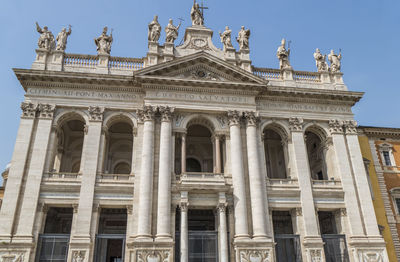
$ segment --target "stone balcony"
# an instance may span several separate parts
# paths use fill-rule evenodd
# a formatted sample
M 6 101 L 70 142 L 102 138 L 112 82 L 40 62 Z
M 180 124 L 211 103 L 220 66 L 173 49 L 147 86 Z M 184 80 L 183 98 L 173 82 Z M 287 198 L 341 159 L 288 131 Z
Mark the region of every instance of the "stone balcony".
M 332 179 L 330 180 L 311 180 L 312 184 L 314 200 L 316 202 L 316 206 L 325 206 L 330 205 L 333 207 L 341 207 L 344 203 L 344 193 L 341 181 Z
M 189 190 L 209 190 L 211 189 L 220 190 L 228 185 L 226 177 L 230 176 L 222 173 L 217 173 L 195 172 L 186 172 L 177 176 L 177 184 L 181 189 L 185 188 Z
M 266 181 L 267 193 L 270 207 L 280 207 L 284 206 L 285 207 L 292 208 L 300 205 L 300 190 L 298 180 L 294 178 L 277 179 L 273 179 L 267 178 Z

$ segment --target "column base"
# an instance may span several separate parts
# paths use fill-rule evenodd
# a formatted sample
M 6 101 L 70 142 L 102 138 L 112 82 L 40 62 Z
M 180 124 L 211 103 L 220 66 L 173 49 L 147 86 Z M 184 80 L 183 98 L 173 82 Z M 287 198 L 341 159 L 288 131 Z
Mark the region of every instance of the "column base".
M 171 236 L 172 235 L 157 235 L 154 241 L 155 242 L 173 242 L 173 240 Z

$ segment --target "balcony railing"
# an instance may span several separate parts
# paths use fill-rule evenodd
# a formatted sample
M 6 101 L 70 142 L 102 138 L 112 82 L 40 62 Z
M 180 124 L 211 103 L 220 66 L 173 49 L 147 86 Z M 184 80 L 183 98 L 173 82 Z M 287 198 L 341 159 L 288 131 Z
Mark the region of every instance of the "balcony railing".
M 298 185 L 298 181 L 297 179 L 289 178 L 280 179 L 272 178 L 267 178 L 267 185 L 274 186 L 289 185 L 293 185 L 297 186 Z
M 327 234 L 329 235 L 322 235 L 322 237 L 324 244 L 324 248 L 326 260 L 326 262 L 349 262 L 349 259 L 345 235 Z
M 52 172 L 48 173 L 45 173 L 43 176 L 43 180 L 46 181 L 79 181 L 81 178 L 81 174 L 79 173 L 60 172 L 59 172 Z
M 253 67 L 253 74 L 261 78 L 268 80 L 282 80 L 283 78 L 282 70 L 276 69 L 267 68 Z M 316 72 L 298 71 L 294 71 L 293 77 L 293 81 L 294 80 L 298 82 L 312 82 L 317 83 L 321 82 L 320 77 L 320 73 Z
M 300 239 L 298 235 L 286 234 L 277 234 L 274 236 L 276 244 L 275 248 L 276 252 L 277 262 L 288 262 L 286 261 L 300 262 L 302 261 L 301 248 Z
M 113 174 L 99 173 L 101 174 L 97 174 L 96 178 L 98 182 L 128 182 L 132 181 L 133 183 L 134 175 L 132 174 Z
M 185 185 L 225 185 L 225 181 L 224 174 L 222 173 L 217 173 L 197 172 L 186 172 L 181 174 L 178 178 L 180 184 Z
M 335 187 L 341 187 L 341 181 L 339 180 L 312 180 L 312 183 L 313 187 L 318 188 Z

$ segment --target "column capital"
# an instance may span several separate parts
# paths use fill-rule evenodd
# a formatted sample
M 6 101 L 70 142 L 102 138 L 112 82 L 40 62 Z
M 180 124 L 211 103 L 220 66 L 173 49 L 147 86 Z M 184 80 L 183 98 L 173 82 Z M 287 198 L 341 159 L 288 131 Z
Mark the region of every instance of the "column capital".
M 217 206 L 217 208 L 218 212 L 222 212 L 224 213 L 226 212 L 227 204 L 228 203 L 219 203 Z
M 22 102 L 21 104 L 22 116 L 20 117 L 27 118 L 35 118 L 37 109 L 37 105 L 30 102 Z
M 88 108 L 89 116 L 89 120 L 92 121 L 100 121 L 100 123 L 103 119 L 104 108 L 97 106 L 91 106 Z
M 55 111 L 55 105 L 47 104 L 38 104 L 38 106 L 39 118 L 46 119 L 52 119 Z
M 290 131 L 295 132 L 301 132 L 302 130 L 304 121 L 303 118 L 297 117 L 293 117 L 289 118 L 289 127 Z
M 357 134 L 357 125 L 358 125 L 356 121 L 354 120 L 348 120 L 344 122 L 345 132 L 347 134 Z
M 240 112 L 236 110 L 232 111 L 228 111 L 227 113 L 228 117 L 229 126 L 233 126 L 236 125 L 240 126 L 240 120 L 242 115 L 241 112 Z
M 257 113 L 252 111 L 247 111 L 243 113 L 244 115 L 245 120 L 246 118 L 246 122 L 247 126 L 257 126 L 258 122 L 259 122 L 259 118 Z
M 188 211 L 189 203 L 187 202 L 180 202 L 179 205 L 181 212 L 186 212 Z
M 342 120 L 332 119 L 328 121 L 329 129 L 329 130 L 331 134 L 343 134 L 343 126 L 344 122 Z
M 174 108 L 171 108 L 167 106 L 159 106 L 158 109 L 161 115 L 161 122 L 171 122 L 172 118 L 172 115 L 174 111 Z
M 152 106 L 147 106 L 149 105 L 145 106 L 144 105 L 143 109 L 138 109 L 137 112 L 138 117 L 141 122 L 149 121 L 153 121 L 154 119 L 155 111 L 156 111 L 154 107 Z

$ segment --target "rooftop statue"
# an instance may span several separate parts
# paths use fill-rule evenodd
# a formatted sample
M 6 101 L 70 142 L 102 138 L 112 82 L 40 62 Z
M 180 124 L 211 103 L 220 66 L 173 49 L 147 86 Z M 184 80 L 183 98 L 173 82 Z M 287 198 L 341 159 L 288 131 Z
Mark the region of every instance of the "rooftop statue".
M 277 51 L 277 56 L 280 62 L 280 69 L 292 69 L 289 59 L 290 53 L 290 48 L 289 46 L 287 50 L 286 47 L 286 40 L 284 39 L 282 39 L 281 44 L 278 48 Z
M 227 48 L 233 48 L 233 46 L 231 40 L 231 31 L 228 26 L 225 27 L 225 31 L 223 33 L 219 32 L 221 41 L 223 43 L 224 47 L 224 51 L 226 51 Z
M 71 30 L 71 25 L 69 25 L 69 30 L 67 31 L 65 27 L 61 30 L 61 31 L 57 36 L 56 41 L 57 39 L 57 43 L 56 50 L 63 51 L 65 51 L 66 47 L 67 41 L 68 36 L 70 35 L 72 31 Z
M 314 57 L 315 59 L 318 72 L 325 72 L 329 70 L 328 65 L 326 61 L 326 55 L 323 55 L 321 54 L 319 49 L 317 48 L 314 54 Z
M 148 41 L 153 42 L 158 42 L 158 41 L 160 37 L 161 31 L 161 27 L 158 21 L 158 17 L 159 16 L 155 15 L 153 21 L 150 22 L 148 26 Z
M 171 19 L 170 19 L 168 24 L 165 29 L 166 35 L 166 37 L 165 42 L 172 43 L 177 39 L 178 35 L 178 31 L 181 24 L 180 22 L 178 26 L 174 26 L 173 24 L 173 20 Z
M 197 4 L 195 0 L 194 1 L 191 11 L 191 15 L 192 25 L 204 25 L 204 18 L 202 12 L 200 11 L 200 7 L 198 3 Z
M 111 29 L 110 35 L 107 35 L 108 28 L 106 27 L 104 27 L 102 34 L 97 38 L 94 39 L 97 49 L 98 54 L 110 54 L 111 50 L 111 46 L 113 41 L 112 33 L 112 31 Z
M 334 52 L 334 50 L 331 50 L 330 54 L 328 55 L 328 59 L 331 65 L 330 64 L 330 68 L 331 72 L 340 72 L 341 66 L 341 60 L 342 56 L 340 51 L 338 55 L 337 56 Z
M 240 50 L 247 49 L 249 49 L 249 45 L 250 29 L 245 30 L 245 28 L 246 27 L 242 26 L 240 32 L 239 30 L 238 37 L 236 39 L 239 44 Z
M 40 34 L 40 36 L 38 42 L 38 47 L 42 49 L 50 50 L 54 50 L 55 46 L 55 41 L 54 36 L 51 31 L 49 31 L 47 26 L 44 26 L 43 29 L 41 28 L 37 22 L 36 21 L 36 26 L 37 30 Z

